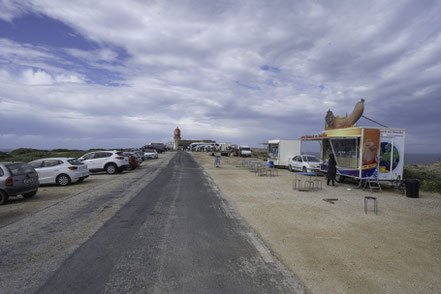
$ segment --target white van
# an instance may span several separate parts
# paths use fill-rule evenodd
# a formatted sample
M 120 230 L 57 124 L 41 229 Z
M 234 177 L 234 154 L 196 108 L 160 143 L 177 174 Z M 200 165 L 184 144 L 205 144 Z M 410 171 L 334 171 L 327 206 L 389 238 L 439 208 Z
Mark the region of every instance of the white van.
M 243 157 L 250 157 L 252 156 L 252 152 L 250 147 L 246 145 L 240 145 L 239 148 L 240 156 Z

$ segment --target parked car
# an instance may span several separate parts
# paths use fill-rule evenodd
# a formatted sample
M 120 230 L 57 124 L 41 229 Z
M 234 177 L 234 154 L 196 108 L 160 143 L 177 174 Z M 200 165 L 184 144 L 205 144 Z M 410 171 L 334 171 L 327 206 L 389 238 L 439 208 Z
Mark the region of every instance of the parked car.
M 40 184 L 44 184 L 55 183 L 61 186 L 66 186 L 73 182 L 81 182 L 89 176 L 89 171 L 87 165 L 75 158 L 47 158 L 35 160 L 28 163 L 37 171 L 39 178 Z
M 101 171 L 105 171 L 109 174 L 114 174 L 118 172 L 122 172 L 124 169 L 129 168 L 129 161 L 128 157 L 124 155 L 122 151 L 112 150 L 114 151 L 97 151 L 88 153 L 79 158 L 79 160 L 86 164 L 90 172 Z
M 297 155 L 299 156 L 294 156 L 289 158 L 288 161 L 288 170 L 292 171 L 296 170 L 306 172 L 320 172 L 320 161 L 316 156 L 312 155 Z
M 8 197 L 21 195 L 25 198 L 29 198 L 35 196 L 38 190 L 39 184 L 38 174 L 32 166 L 26 163 L 20 162 L 0 162 L 0 205 L 4 204 L 8 201 Z
M 252 156 L 252 152 L 250 147 L 245 145 L 240 145 L 239 148 L 240 156 L 243 157 L 250 157 Z
M 129 168 L 132 170 L 136 169 L 139 165 L 141 163 L 139 163 L 135 154 L 131 152 L 124 152 L 124 155 L 128 157 L 129 161 Z
M 154 149 L 145 149 L 144 152 L 144 156 L 146 159 L 149 158 L 154 159 L 158 158 L 158 152 Z
M 141 163 L 144 159 L 144 152 L 140 149 L 132 148 L 134 149 L 129 149 L 128 152 L 134 153 L 139 161 L 140 158 L 141 159 Z

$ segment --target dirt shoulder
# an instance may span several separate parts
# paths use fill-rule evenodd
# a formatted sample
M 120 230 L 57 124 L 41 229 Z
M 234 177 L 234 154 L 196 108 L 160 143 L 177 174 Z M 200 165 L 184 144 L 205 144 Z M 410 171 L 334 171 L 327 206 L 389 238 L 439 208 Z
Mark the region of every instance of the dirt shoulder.
M 274 177 L 258 176 L 243 168 L 235 167 L 234 160 L 230 160 L 232 164 L 223 163 L 221 168 L 214 168 L 214 158 L 204 153 L 192 153 L 220 189 L 229 199 L 238 212 L 261 237 L 274 253 L 300 280 L 311 293 L 439 293 L 441 286 L 441 195 L 420 191 L 420 198 L 415 199 L 406 197 L 393 190 L 387 190 L 382 193 L 372 193 L 358 189 L 352 184 L 341 184 L 336 187 L 328 187 L 322 178 L 324 184 L 323 190 L 316 192 L 299 192 L 292 189 L 293 174 L 285 170 L 279 170 L 279 176 Z M 364 213 L 364 196 L 375 196 L 378 200 L 378 215 L 373 214 L 373 203 L 369 203 L 368 215 Z M 323 198 L 337 198 L 334 204 L 324 201 Z

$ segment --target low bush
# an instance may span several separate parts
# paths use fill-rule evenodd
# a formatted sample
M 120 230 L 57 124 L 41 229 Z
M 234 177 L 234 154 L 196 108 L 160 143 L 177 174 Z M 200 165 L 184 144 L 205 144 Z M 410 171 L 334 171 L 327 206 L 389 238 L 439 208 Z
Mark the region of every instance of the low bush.
M 416 179 L 420 180 L 420 189 L 424 191 L 441 193 L 441 175 L 429 170 L 423 170 L 421 167 L 409 166 L 404 168 L 403 175 L 404 179 Z
M 37 159 L 55 157 L 70 157 L 77 158 L 81 156 L 87 152 L 85 151 L 78 150 L 58 149 L 50 151 L 46 150 L 41 150 L 29 148 L 20 148 L 7 153 L 3 152 L 0 155 L 0 161 L 14 161 L 27 162 L 32 161 Z

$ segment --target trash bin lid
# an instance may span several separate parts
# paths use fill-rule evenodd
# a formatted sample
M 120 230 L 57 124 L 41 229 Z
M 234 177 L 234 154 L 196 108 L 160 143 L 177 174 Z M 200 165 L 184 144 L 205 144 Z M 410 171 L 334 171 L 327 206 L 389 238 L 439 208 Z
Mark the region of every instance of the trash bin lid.
M 408 184 L 415 184 L 420 182 L 420 180 L 418 179 L 405 179 L 405 183 Z

